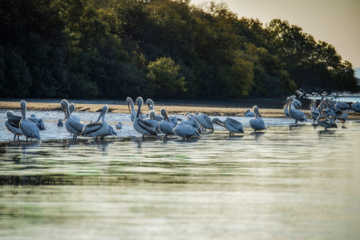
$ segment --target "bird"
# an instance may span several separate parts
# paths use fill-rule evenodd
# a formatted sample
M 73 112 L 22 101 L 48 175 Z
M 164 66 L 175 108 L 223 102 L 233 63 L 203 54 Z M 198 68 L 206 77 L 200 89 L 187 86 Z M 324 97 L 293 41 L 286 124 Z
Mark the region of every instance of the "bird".
M 334 106 L 335 107 L 340 109 L 343 110 L 351 109 L 351 107 L 348 103 L 344 102 L 342 102 L 338 100 L 338 102 L 337 100 Z
M 132 122 L 133 122 L 136 116 L 136 112 L 134 107 L 134 103 L 131 97 L 127 97 L 126 102 L 126 103 L 128 106 L 129 111 L 130 115 L 130 118 Z
M 283 106 L 283 110 L 285 114 L 286 115 L 284 116 L 289 118 L 290 117 L 289 112 L 289 111 L 288 107 L 291 101 L 291 99 L 292 98 L 288 97 L 287 98 L 285 101 L 285 105 Z
M 25 137 L 26 137 L 26 141 L 28 141 L 28 138 L 33 138 L 39 140 L 41 140 L 39 130 L 35 123 L 26 119 L 26 102 L 25 100 L 21 100 L 20 104 L 22 113 L 22 118 L 19 124 L 19 126 L 20 130 Z
M 296 100 L 294 96 L 291 96 L 290 98 L 290 102 L 288 106 L 288 111 L 291 118 L 295 119 L 295 123 L 296 125 L 298 121 L 303 122 L 303 121 L 307 121 L 305 114 L 301 111 L 295 108 L 294 106 L 295 100 Z
M 63 99 L 60 103 L 65 115 L 65 126 L 68 132 L 71 132 L 69 133 L 73 134 L 73 139 L 76 140 L 77 138 L 81 133 L 83 129 L 84 125 L 81 123 L 73 119 L 70 112 L 69 108 L 69 104 L 67 100 L 65 99 Z
M 315 124 L 317 118 L 319 115 L 319 111 L 317 107 L 316 106 L 316 99 L 314 98 L 311 103 L 310 108 L 310 113 L 312 118 L 313 118 Z
M 12 133 L 14 134 L 14 140 L 16 140 L 16 136 L 17 136 L 17 140 L 19 140 L 19 136 L 23 135 L 19 127 L 19 124 L 21 120 L 21 117 L 14 117 L 14 113 L 12 111 L 8 111 L 6 114 L 8 119 L 5 121 L 5 125 L 8 130 Z
M 138 103 L 138 108 L 137 113 L 133 122 L 133 126 L 135 130 L 141 134 L 144 141 L 145 135 L 152 135 L 157 136 L 156 127 L 155 127 L 150 123 L 146 120 L 144 120 L 140 118 L 141 114 L 141 108 L 143 104 L 143 99 L 140 97 L 139 96 L 136 100 L 137 105 Z
M 165 119 L 160 115 L 156 115 L 154 107 L 154 101 L 152 99 L 148 98 L 145 103 L 148 104 L 149 112 L 149 113 L 144 116 L 146 117 L 150 117 L 150 112 L 153 111 L 154 111 L 155 115 L 154 113 L 153 119 L 160 122 L 161 121 Z
M 210 117 L 203 113 L 200 114 L 196 112 L 194 118 L 195 116 L 195 118 L 203 129 L 205 131 L 207 130 L 205 129 L 209 129 L 213 131 L 214 131 L 213 124 Z
M 70 113 L 72 117 L 72 119 L 78 122 L 80 122 L 80 118 L 73 114 L 73 113 L 75 110 L 75 106 L 72 102 L 69 106 Z
M 262 118 L 261 117 L 261 113 L 260 115 L 259 110 L 257 106 L 255 105 L 253 108 L 253 112 L 255 113 L 255 117 L 249 120 L 249 125 L 250 123 L 251 128 L 253 128 L 255 132 L 259 130 L 263 130 L 266 129 L 265 124 Z
M 116 125 L 117 132 L 118 131 L 122 129 L 122 123 L 120 122 L 119 121 Z
M 226 128 L 229 132 L 229 136 L 230 136 L 235 133 L 244 133 L 243 127 L 241 123 L 241 122 L 238 121 L 234 119 L 228 117 L 223 121 L 222 121 L 218 118 L 213 118 L 212 121 L 213 123 Z
M 81 133 L 81 136 L 89 137 L 93 137 L 94 140 L 97 140 L 98 137 L 104 138 L 103 137 L 108 135 L 109 131 L 109 126 L 105 119 L 105 116 L 108 111 L 109 107 L 105 104 L 103 107 L 98 119 L 95 123 L 91 123 L 84 126 Z M 101 118 L 101 123 L 99 123 L 99 121 Z
M 301 101 L 297 99 L 296 99 L 295 95 L 293 95 L 289 98 L 294 99 L 293 104 L 293 106 L 297 109 L 301 109 L 302 105 Z
M 43 119 L 36 117 L 35 114 L 31 114 L 29 118 L 27 119 L 29 120 L 36 124 L 40 131 L 46 130 L 45 129 L 45 127 Z
M 58 130 L 59 131 L 62 129 L 63 125 L 62 119 L 58 119 L 58 124 L 57 122 Z
M 245 113 L 244 112 L 244 117 L 255 117 L 255 113 L 253 111 L 252 113 L 250 109 L 247 109 Z
M 174 130 L 175 126 L 177 125 L 170 121 L 168 117 L 165 109 L 163 107 L 160 112 L 163 117 L 164 120 L 159 123 L 160 131 L 164 134 L 166 139 L 168 135 L 174 135 L 173 128 Z
M 360 111 L 360 102 L 358 101 L 356 102 L 352 104 L 351 103 L 351 108 L 354 112 L 359 113 Z
M 331 118 L 324 115 L 320 113 L 316 120 L 316 123 L 319 125 L 324 127 L 326 131 L 329 128 L 337 128 L 337 126 L 335 122 L 334 121 L 333 122 Z
M 174 134 L 185 139 L 185 137 L 188 141 L 190 137 L 196 137 L 200 138 L 200 135 L 197 129 L 190 125 L 183 123 L 185 122 L 180 122 L 173 130 Z

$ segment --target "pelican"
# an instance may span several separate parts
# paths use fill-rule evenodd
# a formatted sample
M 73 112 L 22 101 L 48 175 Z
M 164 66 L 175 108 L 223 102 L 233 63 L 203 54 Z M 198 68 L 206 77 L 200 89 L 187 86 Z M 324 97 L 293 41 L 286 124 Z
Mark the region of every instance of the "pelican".
M 296 125 L 298 121 L 303 122 L 303 121 L 307 121 L 305 114 L 301 111 L 296 109 L 294 106 L 295 100 L 294 96 L 290 97 L 291 100 L 289 105 L 288 107 L 288 111 L 291 118 L 295 119 L 295 123 Z
M 131 120 L 133 122 L 136 116 L 136 112 L 134 108 L 134 104 L 133 100 L 129 97 L 127 97 L 126 102 L 126 103 L 128 106 L 129 111 Z
M 351 109 L 357 113 L 359 113 L 360 111 L 360 104 L 358 100 L 357 102 L 356 102 L 351 105 Z
M 36 124 L 40 131 L 41 131 L 45 130 L 44 121 L 40 118 L 38 118 L 34 115 L 36 114 L 31 114 L 29 118 L 27 119 L 29 120 Z
M 12 111 L 8 111 L 7 114 L 7 118 L 9 118 L 5 121 L 5 125 L 8 130 L 12 133 L 14 134 L 14 140 L 16 139 L 16 135 L 18 140 L 19 140 L 19 136 L 23 135 L 21 131 L 20 132 L 19 124 L 21 120 L 21 117 L 14 117 L 13 113 Z
M 26 136 L 26 140 L 27 142 L 28 138 L 34 138 L 39 140 L 41 139 L 40 136 L 39 129 L 36 125 L 35 123 L 26 119 L 26 103 L 23 99 L 20 103 L 22 112 L 22 118 L 19 124 L 20 131 L 21 131 L 24 136 Z
M 285 105 L 283 106 L 283 110 L 285 114 L 285 117 L 290 117 L 288 107 L 291 101 L 291 98 L 289 97 L 288 96 L 285 102 Z
M 160 131 L 165 134 L 165 138 L 167 138 L 168 135 L 174 135 L 173 129 L 177 125 L 170 121 L 168 117 L 165 109 L 163 107 L 161 110 L 161 115 L 163 116 L 164 120 L 159 123 Z
M 148 104 L 149 112 L 149 114 L 146 114 L 147 117 L 150 117 L 150 113 L 152 111 L 154 111 L 154 114 L 153 119 L 159 122 L 164 120 L 163 116 L 157 115 L 155 113 L 154 105 L 154 101 L 152 99 L 148 98 L 145 103 Z
M 201 132 L 200 126 L 198 122 L 193 115 L 189 113 L 185 113 L 185 118 L 186 116 L 187 120 L 181 121 L 182 122 L 177 125 L 182 124 L 184 124 L 189 125 L 195 128 L 198 132 L 198 133 L 202 133 Z
M 317 118 L 319 115 L 319 111 L 317 107 L 316 106 L 316 99 L 314 98 L 311 103 L 310 108 L 311 117 L 313 118 L 315 124 Z
M 347 109 L 351 109 L 351 107 L 348 103 L 339 101 L 337 101 L 334 106 L 334 107 L 338 108 L 342 110 Z
M 72 117 L 72 119 L 78 122 L 80 122 L 80 118 L 73 114 L 73 113 L 75 110 L 75 106 L 72 102 L 69 106 L 70 113 Z
M 331 120 L 332 119 L 321 114 L 320 113 L 316 120 L 317 124 L 324 127 L 326 131 L 329 128 L 337 128 L 337 126 L 335 122 Z
M 253 128 L 256 133 L 257 130 L 261 130 L 266 129 L 265 124 L 262 118 L 261 119 L 261 114 L 260 114 L 257 106 L 255 106 L 254 105 L 253 110 L 255 114 L 255 117 L 251 119 L 250 119 L 249 123 L 252 128 Z
M 63 126 L 63 124 L 62 119 L 59 119 L 57 124 L 58 128 L 58 131 L 60 131 Z
M 135 130 L 141 134 L 142 134 L 142 138 L 144 139 L 145 135 L 153 135 L 157 136 L 156 128 L 146 120 L 144 120 L 140 119 L 141 113 L 141 108 L 143 103 L 143 99 L 140 97 L 139 96 L 136 100 L 136 102 L 138 105 L 138 110 L 135 118 L 133 122 L 133 126 Z
M 83 124 L 73 119 L 70 112 L 69 108 L 69 104 L 67 100 L 63 99 L 61 102 L 61 105 L 63 110 L 65 114 L 65 120 L 66 118 L 65 126 L 68 132 L 69 132 L 74 135 L 72 139 L 76 140 L 78 135 L 80 135 L 84 126 Z
M 179 123 L 173 130 L 174 134 L 178 136 L 183 138 L 184 140 L 186 137 L 187 141 L 190 137 L 200 137 L 200 136 L 196 128 L 195 128 L 190 125 L 186 124 L 182 122 L 183 123 Z
M 122 128 L 122 123 L 120 122 L 118 122 L 116 126 L 117 131 L 121 130 Z
M 209 129 L 213 131 L 214 131 L 213 124 L 211 120 L 207 115 L 202 113 L 200 114 L 196 112 L 194 117 L 198 122 L 205 132 L 207 130 L 205 129 Z
M 301 109 L 302 105 L 301 101 L 295 98 L 297 97 L 294 95 L 289 98 L 294 99 L 293 104 L 293 106 L 297 109 Z
M 108 105 L 104 105 L 98 119 L 95 123 L 91 123 L 84 126 L 81 133 L 81 136 L 93 137 L 95 141 L 98 137 L 102 137 L 108 135 L 109 131 L 109 126 L 105 119 L 105 116 L 108 111 L 109 108 Z M 98 123 L 100 119 L 101 119 L 101 123 Z
M 218 125 L 226 128 L 229 132 L 229 136 L 230 136 L 235 133 L 244 133 L 243 127 L 241 123 L 238 121 L 229 117 L 224 120 L 226 121 L 222 121 L 218 118 L 214 118 L 213 117 L 212 122 Z
M 250 109 L 246 109 L 248 110 L 244 113 L 244 117 L 255 117 L 255 113 L 251 112 L 251 110 Z

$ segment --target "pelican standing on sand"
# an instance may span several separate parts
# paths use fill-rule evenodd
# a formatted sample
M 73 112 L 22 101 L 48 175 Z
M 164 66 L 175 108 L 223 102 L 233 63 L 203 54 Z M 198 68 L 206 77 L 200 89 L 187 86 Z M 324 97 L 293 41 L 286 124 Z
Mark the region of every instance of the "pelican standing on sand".
M 222 121 L 218 118 L 213 118 L 212 121 L 213 123 L 226 128 L 229 132 L 229 136 L 234 135 L 234 133 L 244 133 L 243 127 L 241 123 L 238 121 L 229 117 L 224 120 L 226 121 Z
M 97 123 L 91 123 L 84 126 L 80 136 L 93 137 L 95 141 L 99 137 L 103 137 L 109 135 L 109 132 L 113 132 L 113 129 L 109 130 L 109 126 L 105 119 L 105 116 L 108 111 L 109 108 L 108 105 L 104 105 L 97 121 L 95 122 Z M 98 123 L 100 119 L 101 119 L 101 123 Z
M 21 119 L 21 117 L 14 117 L 14 113 L 12 111 L 8 111 L 7 114 L 7 118 L 9 118 L 5 121 L 5 125 L 8 130 L 12 133 L 14 134 L 14 141 L 16 138 L 17 135 L 17 140 L 19 140 L 19 136 L 23 135 L 21 131 L 20 130 L 19 126 Z
M 251 119 L 250 119 L 249 123 L 252 128 L 253 128 L 255 132 L 259 130 L 259 131 L 262 130 L 266 129 L 265 124 L 262 118 L 261 117 L 261 113 L 260 115 L 259 110 L 257 106 L 254 106 L 253 108 L 254 114 L 255 112 L 255 117 Z
M 63 99 L 61 102 L 61 106 L 64 112 L 65 116 L 65 121 L 66 119 L 65 126 L 67 130 L 67 131 L 74 135 L 73 138 L 75 140 L 77 139 L 77 135 L 78 137 L 81 133 L 84 126 L 83 124 L 73 119 L 70 112 L 69 108 L 69 104 L 67 100 Z
M 133 126 L 135 130 L 141 134 L 144 141 L 145 135 L 152 135 L 157 136 L 156 128 L 151 124 L 148 121 L 140 119 L 141 113 L 141 108 L 143 104 L 143 100 L 140 96 L 136 100 L 137 105 L 138 103 L 138 109 L 137 113 L 133 122 Z
M 288 111 L 291 118 L 295 119 L 295 123 L 296 125 L 298 121 L 302 122 L 307 120 L 305 115 L 306 114 L 301 111 L 297 109 L 294 106 L 295 100 L 296 100 L 294 96 L 290 97 L 291 100 L 289 105 L 288 107 Z
M 22 119 L 19 124 L 19 126 L 20 130 L 25 137 L 27 142 L 28 138 L 34 138 L 39 140 L 41 139 L 40 136 L 39 129 L 36 125 L 35 123 L 26 119 L 26 103 L 23 99 L 20 103 L 21 107 L 22 115 Z

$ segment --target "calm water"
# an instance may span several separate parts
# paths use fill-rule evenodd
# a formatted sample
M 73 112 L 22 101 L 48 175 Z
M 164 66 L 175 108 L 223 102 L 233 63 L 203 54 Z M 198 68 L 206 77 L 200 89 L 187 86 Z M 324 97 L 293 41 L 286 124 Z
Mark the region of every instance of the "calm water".
M 76 142 L 72 141 L 66 131 L 57 132 L 56 122 L 61 113 L 53 112 L 36 112 L 47 116 L 46 131 L 41 133 L 44 140 L 40 143 L 11 142 L 12 137 L 4 128 L 3 120 L 0 124 L 0 239 L 360 239 L 360 122 L 347 122 L 344 128 L 326 131 L 319 127 L 315 128 L 309 124 L 295 127 L 288 125 L 294 121 L 283 119 L 264 119 L 269 126 L 263 133 L 254 133 L 247 128 L 244 135 L 229 138 L 227 133 L 219 129 L 213 134 L 204 134 L 201 139 L 186 141 L 175 139 L 165 141 L 153 138 L 142 141 L 137 133 L 132 130 L 131 125 L 125 122 L 123 131 L 116 137 L 97 142 L 83 138 Z M 115 123 L 122 119 L 127 122 L 128 115 L 110 114 L 109 121 Z M 86 116 L 88 120 L 92 115 L 78 114 L 81 118 Z M 240 118 L 245 126 L 248 119 Z

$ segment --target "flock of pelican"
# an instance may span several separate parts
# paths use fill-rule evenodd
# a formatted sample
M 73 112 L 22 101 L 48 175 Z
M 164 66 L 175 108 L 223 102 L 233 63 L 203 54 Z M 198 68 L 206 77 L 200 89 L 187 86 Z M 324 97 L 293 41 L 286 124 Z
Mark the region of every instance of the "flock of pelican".
M 222 121 L 218 117 L 212 118 L 202 113 L 186 113 L 182 119 L 175 116 L 169 116 L 163 107 L 158 116 L 154 109 L 154 102 L 150 99 L 145 100 L 149 110 L 146 114 L 142 114 L 142 107 L 144 103 L 142 97 L 138 97 L 135 102 L 137 106 L 137 110 L 135 110 L 135 105 L 132 99 L 128 96 L 126 103 L 129 109 L 130 117 L 133 127 L 137 132 L 141 134 L 143 139 L 147 136 L 157 136 L 162 133 L 166 138 L 174 135 L 186 139 L 193 137 L 200 137 L 202 132 L 206 132 L 207 130 L 214 131 L 214 124 L 223 127 L 228 130 L 230 136 L 236 133 L 245 133 L 241 122 L 229 117 Z M 59 119 L 57 126 L 60 130 L 64 125 L 68 132 L 72 135 L 74 140 L 79 136 L 90 137 L 96 140 L 111 135 L 117 135 L 113 129 L 107 122 L 105 117 L 109 109 L 108 105 L 104 105 L 100 114 L 97 120 L 88 124 L 81 123 L 79 118 L 71 114 L 75 108 L 74 104 L 70 104 L 67 100 L 63 99 L 60 104 L 65 116 L 64 120 Z M 350 105 L 344 102 L 336 101 L 324 97 L 320 100 L 320 104 L 317 107 L 315 98 L 310 105 L 310 112 L 314 122 L 326 129 L 329 128 L 337 127 L 335 121 L 346 122 L 347 114 L 342 111 L 350 109 L 360 113 L 360 102 Z M 43 120 L 32 115 L 28 119 L 26 116 L 26 103 L 23 99 L 20 103 L 22 116 L 15 116 L 12 111 L 7 111 L 7 120 L 4 122 L 7 129 L 14 134 L 14 140 L 19 140 L 19 136 L 25 136 L 27 142 L 29 138 L 40 140 L 40 131 L 45 130 Z M 301 102 L 295 98 L 295 95 L 287 98 L 283 109 L 286 117 L 293 118 L 295 123 L 307 121 L 305 113 L 301 111 Z M 266 129 L 265 123 L 260 114 L 258 106 L 253 106 L 253 112 L 247 110 L 244 115 L 246 117 L 252 117 L 249 121 L 250 127 L 255 131 L 260 131 Z M 123 127 L 120 121 L 116 126 L 117 131 Z

